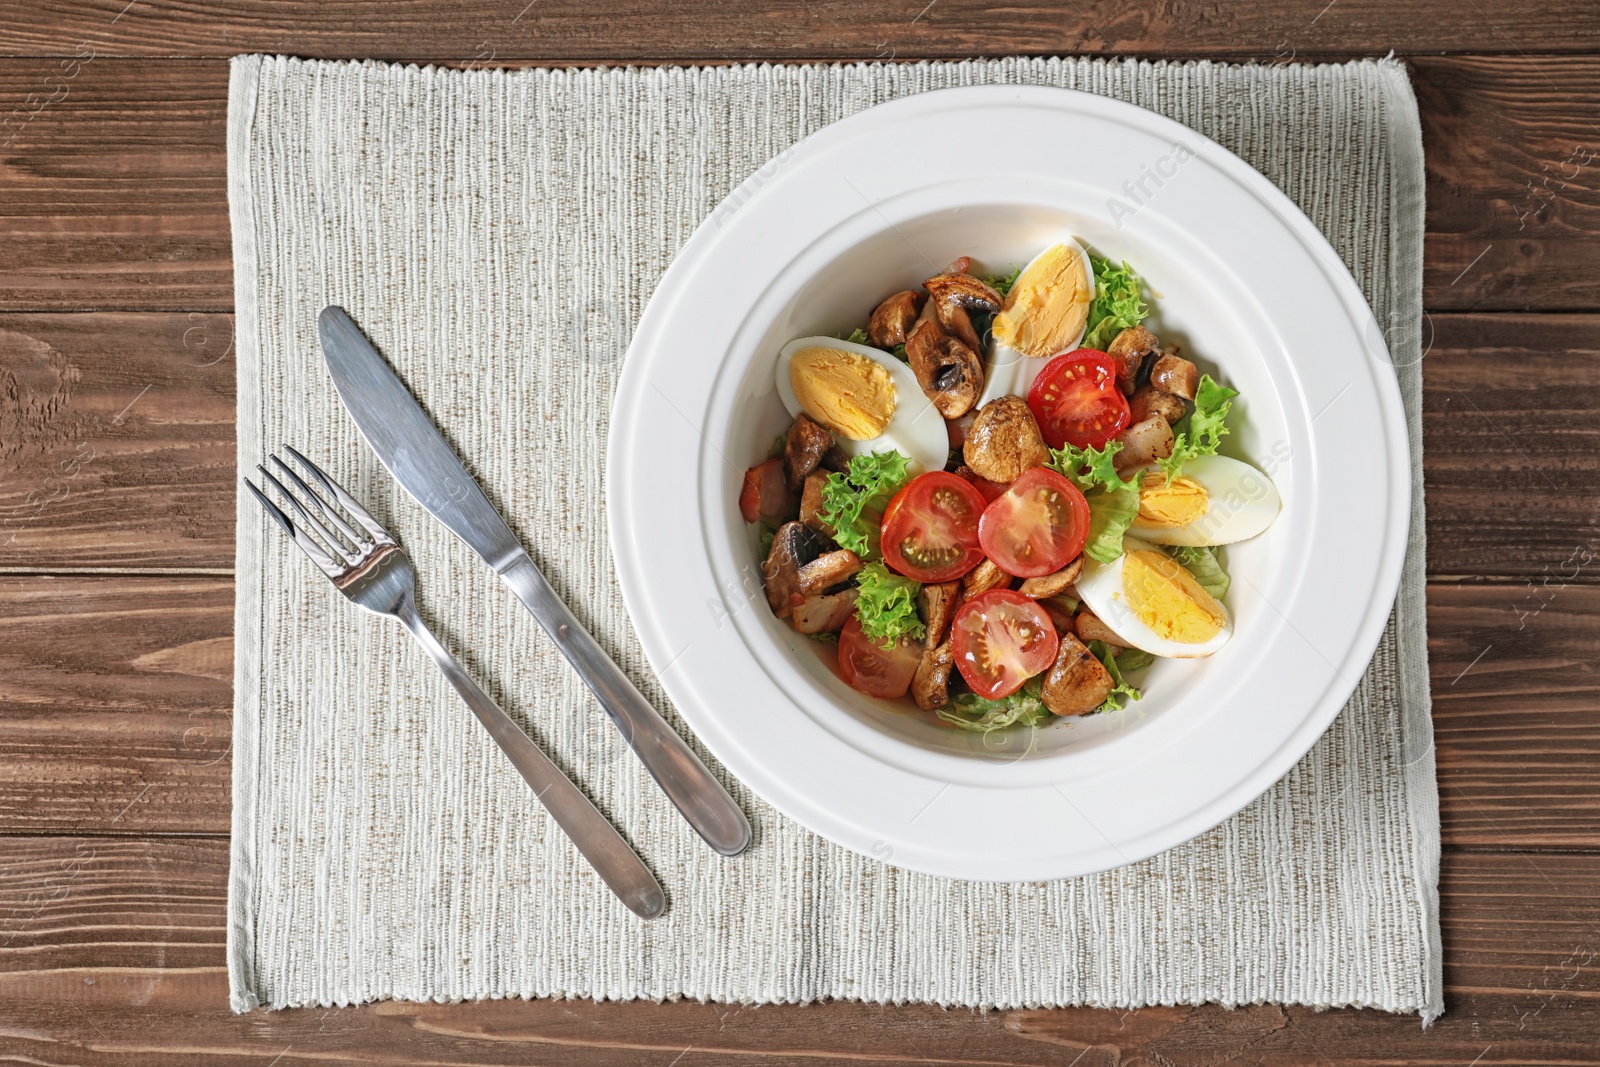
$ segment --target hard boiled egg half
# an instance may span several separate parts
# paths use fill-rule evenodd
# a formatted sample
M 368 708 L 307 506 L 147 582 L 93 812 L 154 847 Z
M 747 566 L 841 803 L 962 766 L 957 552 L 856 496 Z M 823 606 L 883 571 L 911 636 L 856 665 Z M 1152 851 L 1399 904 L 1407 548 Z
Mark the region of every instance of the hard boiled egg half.
M 1281 497 L 1271 480 L 1254 466 L 1226 456 L 1210 455 L 1187 460 L 1177 478 L 1169 481 L 1157 466 L 1146 470 L 1141 488 L 1139 510 L 1129 533 L 1155 544 L 1186 546 L 1214 546 L 1234 543 L 1260 534 L 1275 520 L 1281 509 Z
M 945 469 L 950 445 L 944 419 L 924 394 L 911 368 L 883 350 L 822 336 L 794 339 L 780 351 L 775 374 L 779 397 L 792 417 L 803 413 L 833 433 L 840 448 L 851 456 L 894 449 L 909 458 L 912 474 Z
M 1026 396 L 1034 378 L 1050 357 L 1079 347 L 1085 332 L 1090 307 L 1095 291 L 1093 270 L 1088 254 L 1075 239 L 1069 236 L 1041 251 L 1018 275 L 991 327 L 993 341 L 980 405 L 1006 394 Z
M 1199 585 L 1187 569 L 1152 544 L 1126 536 L 1123 555 L 1108 565 L 1087 558 L 1076 586 L 1079 598 L 1124 644 L 1162 657 L 1189 658 L 1208 656 L 1219 650 L 1232 636 L 1233 621 L 1225 606 Z

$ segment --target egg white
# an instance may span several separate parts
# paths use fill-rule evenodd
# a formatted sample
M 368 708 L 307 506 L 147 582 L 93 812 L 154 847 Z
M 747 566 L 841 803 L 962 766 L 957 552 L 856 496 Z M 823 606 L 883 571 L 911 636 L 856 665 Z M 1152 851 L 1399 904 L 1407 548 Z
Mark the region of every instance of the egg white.
M 823 347 L 859 354 L 872 360 L 887 370 L 895 387 L 895 408 L 883 433 L 874 438 L 858 441 L 837 437 L 838 446 L 847 454 L 853 456 L 893 449 L 908 457 L 912 474 L 945 469 L 949 452 L 949 438 L 944 419 L 926 396 L 909 366 L 885 351 L 831 337 L 814 336 L 793 340 L 780 351 L 775 370 L 776 387 L 782 402 L 791 416 L 798 416 L 804 410 L 796 397 L 790 377 L 790 362 L 796 351 L 811 347 Z M 807 415 L 820 422 L 816 412 L 806 411 Z
M 979 400 L 979 407 L 998 397 L 1012 394 L 1025 397 L 1038 374 L 1055 353 L 1045 357 L 1030 356 L 997 341 L 992 341 L 986 364 L 985 386 Z M 1045 246 L 1022 270 L 1023 275 L 1047 252 L 1057 244 L 1071 245 L 1077 248 L 1091 302 L 1095 291 L 1093 270 L 1086 248 L 1071 235 L 1063 235 L 1060 239 Z M 1086 329 L 1060 351 L 1071 351 L 1081 344 Z
M 1129 605 L 1123 587 L 1123 567 L 1129 551 L 1154 547 L 1131 537 L 1124 537 L 1125 553 L 1112 563 L 1104 565 L 1085 556 L 1083 571 L 1076 583 L 1078 597 L 1104 624 L 1121 638 L 1123 644 L 1160 656 L 1174 658 L 1197 658 L 1212 655 L 1227 643 L 1233 633 L 1233 618 L 1224 605 L 1225 622 L 1222 629 L 1207 642 L 1194 644 L 1179 642 L 1162 637 L 1137 616 Z
M 1206 512 L 1193 522 L 1177 527 L 1143 526 L 1144 520 L 1136 519 L 1130 531 L 1145 541 L 1165 545 L 1192 546 L 1213 546 L 1231 544 L 1257 535 L 1271 525 L 1281 511 L 1281 496 L 1269 477 L 1252 465 L 1226 456 L 1215 455 L 1198 457 L 1184 464 L 1180 477 L 1193 479 L 1205 489 L 1209 498 Z

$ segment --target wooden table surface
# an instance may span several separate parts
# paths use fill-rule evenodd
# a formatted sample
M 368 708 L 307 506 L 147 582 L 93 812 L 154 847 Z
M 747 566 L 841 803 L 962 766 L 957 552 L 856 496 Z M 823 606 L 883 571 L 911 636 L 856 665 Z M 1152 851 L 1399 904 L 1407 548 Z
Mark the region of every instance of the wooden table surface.
M 1600 1064 L 1600 689 L 1595 668 L 1600 577 L 1600 5 L 1593 1 L 1175 0 L 1139 7 L 1116 0 L 816 2 L 492 0 L 461 9 L 445 1 L 0 0 L 0 1061 L 36 1064 L 748 1064 L 1154 1064 L 1187 1067 L 1232 1063 Z M 228 55 L 251 51 L 479 64 L 934 58 L 1027 53 L 1302 61 L 1389 53 L 1407 57 L 1421 104 L 1427 157 L 1425 425 L 1430 641 L 1442 817 L 1446 1016 L 1425 1034 L 1414 1017 L 1271 1006 L 976 1012 L 842 1003 L 797 1007 L 535 1001 L 229 1013 L 223 951 L 229 808 L 235 401 L 224 139 Z

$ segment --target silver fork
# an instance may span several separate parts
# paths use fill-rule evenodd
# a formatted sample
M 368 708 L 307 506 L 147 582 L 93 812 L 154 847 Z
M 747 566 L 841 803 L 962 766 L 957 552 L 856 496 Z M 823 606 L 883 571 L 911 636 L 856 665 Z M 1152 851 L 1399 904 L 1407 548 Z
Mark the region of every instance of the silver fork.
M 554 818 L 611 889 L 633 912 L 647 919 L 661 915 L 666 905 L 663 891 L 643 862 L 587 797 L 461 667 L 421 619 L 415 607 L 415 578 L 412 563 L 390 534 L 338 484 L 293 447 L 286 450 L 336 503 L 329 501 L 275 454 L 270 460 L 298 494 L 264 466 L 256 465 L 264 480 L 280 492 L 300 520 L 296 521 L 247 479 L 243 482 L 275 521 L 318 566 L 346 598 L 369 612 L 397 618 L 417 639 Z

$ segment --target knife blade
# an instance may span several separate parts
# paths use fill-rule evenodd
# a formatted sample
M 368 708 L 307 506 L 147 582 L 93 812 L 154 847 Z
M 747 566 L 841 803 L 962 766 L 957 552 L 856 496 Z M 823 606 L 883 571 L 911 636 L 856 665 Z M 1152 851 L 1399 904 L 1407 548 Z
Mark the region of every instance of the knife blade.
M 340 398 L 370 446 L 402 487 L 485 561 L 514 592 L 568 660 L 671 801 L 712 849 L 728 857 L 742 852 L 752 840 L 748 820 L 721 784 L 597 643 L 556 593 L 415 397 L 344 309 L 330 305 L 319 315 L 319 332 L 326 364 Z

